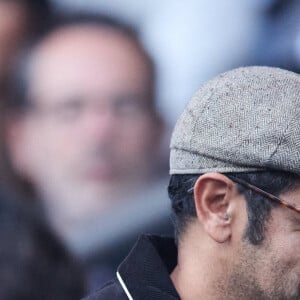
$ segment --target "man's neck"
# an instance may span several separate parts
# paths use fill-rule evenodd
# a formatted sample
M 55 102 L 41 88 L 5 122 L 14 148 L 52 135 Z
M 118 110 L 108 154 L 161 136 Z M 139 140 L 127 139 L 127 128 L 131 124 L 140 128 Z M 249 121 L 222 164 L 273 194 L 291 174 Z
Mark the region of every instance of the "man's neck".
M 188 242 L 186 240 L 178 243 L 178 264 L 170 275 L 172 281 L 175 288 L 180 296 L 181 299 L 186 300 L 199 300 L 203 299 L 208 300 L 216 300 L 223 299 L 224 291 L 228 289 L 226 280 L 229 271 L 226 267 L 227 265 L 225 260 L 220 261 L 220 254 L 214 252 L 214 248 L 203 240 L 202 243 L 193 242 L 199 240 L 199 236 L 192 232 L 186 233 L 189 235 Z
M 180 299 L 185 300 L 199 300 L 203 299 L 208 300 L 218 300 L 222 298 L 216 295 L 215 291 L 211 292 L 208 286 L 204 281 L 201 282 L 200 276 L 197 278 L 190 269 L 186 271 L 181 269 L 178 264 L 173 271 L 170 276 L 174 286 L 180 296 Z

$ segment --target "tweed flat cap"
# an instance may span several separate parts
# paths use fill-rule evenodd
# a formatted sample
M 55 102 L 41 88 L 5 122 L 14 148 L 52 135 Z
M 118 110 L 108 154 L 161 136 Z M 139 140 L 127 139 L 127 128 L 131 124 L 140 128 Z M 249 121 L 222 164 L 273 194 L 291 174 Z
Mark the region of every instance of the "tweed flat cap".
M 300 75 L 277 68 L 255 66 L 235 69 L 220 75 L 201 87 L 192 98 L 178 120 L 172 135 L 170 147 L 170 174 L 198 174 L 210 172 L 244 172 L 262 170 L 284 170 L 300 175 Z

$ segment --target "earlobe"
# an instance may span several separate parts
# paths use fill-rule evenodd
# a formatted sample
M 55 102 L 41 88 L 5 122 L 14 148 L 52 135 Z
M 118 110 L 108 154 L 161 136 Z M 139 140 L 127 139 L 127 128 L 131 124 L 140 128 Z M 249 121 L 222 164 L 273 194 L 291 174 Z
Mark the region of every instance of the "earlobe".
M 230 179 L 223 175 L 218 173 L 208 173 L 199 177 L 194 188 L 194 198 L 197 216 L 204 229 L 211 238 L 217 242 L 222 243 L 227 241 L 231 235 L 232 220 L 230 212 L 231 206 L 231 200 L 234 193 L 233 190 L 234 185 Z
M 228 221 L 230 220 L 230 214 L 227 212 L 226 211 L 224 218 L 227 222 Z

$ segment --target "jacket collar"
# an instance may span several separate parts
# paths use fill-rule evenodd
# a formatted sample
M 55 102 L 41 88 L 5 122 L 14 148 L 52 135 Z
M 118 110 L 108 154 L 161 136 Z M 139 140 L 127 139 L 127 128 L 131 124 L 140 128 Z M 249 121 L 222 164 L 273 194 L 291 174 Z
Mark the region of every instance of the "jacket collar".
M 145 235 L 140 237 L 128 256 L 120 265 L 117 272 L 117 277 L 124 291 L 129 299 L 160 299 L 171 300 L 180 299 L 170 278 L 169 275 L 175 267 L 177 263 L 177 250 L 173 238 L 165 238 Z

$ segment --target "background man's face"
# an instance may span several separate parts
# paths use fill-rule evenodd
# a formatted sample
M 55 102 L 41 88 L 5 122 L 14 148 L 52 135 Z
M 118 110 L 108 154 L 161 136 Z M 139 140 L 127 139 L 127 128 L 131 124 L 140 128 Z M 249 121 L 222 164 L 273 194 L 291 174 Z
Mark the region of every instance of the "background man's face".
M 61 30 L 50 37 L 36 50 L 30 76 L 29 91 L 29 98 L 33 104 L 33 109 L 18 123 L 12 154 L 15 167 L 35 184 L 41 196 L 50 202 L 50 208 L 56 200 L 61 207 L 65 204 L 81 214 L 86 210 L 94 210 L 96 206 L 106 206 L 110 200 L 147 177 L 152 156 L 158 144 L 159 123 L 155 115 L 149 108 L 151 101 L 151 80 L 147 64 L 136 46 L 127 38 L 112 30 L 81 26 Z

